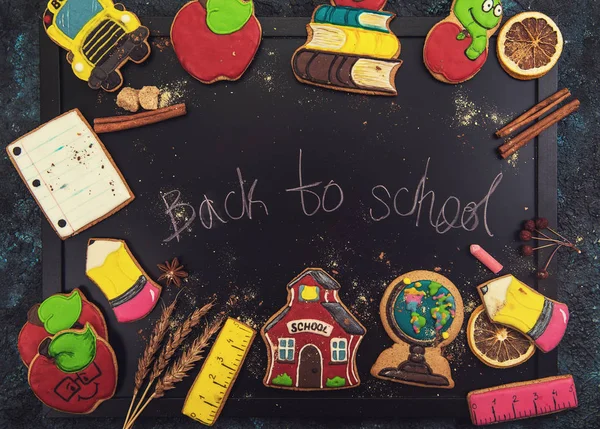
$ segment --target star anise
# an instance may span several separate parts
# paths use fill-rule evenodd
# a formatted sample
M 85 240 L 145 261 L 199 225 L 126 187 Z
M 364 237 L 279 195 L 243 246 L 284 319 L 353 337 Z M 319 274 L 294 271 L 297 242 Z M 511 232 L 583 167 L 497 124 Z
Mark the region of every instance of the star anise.
M 166 280 L 167 286 L 171 285 L 173 282 L 177 287 L 181 287 L 181 279 L 188 277 L 188 273 L 182 269 L 185 268 L 179 262 L 177 258 L 174 258 L 171 262 L 165 261 L 165 264 L 157 264 L 158 268 L 163 272 L 158 279 L 159 281 Z

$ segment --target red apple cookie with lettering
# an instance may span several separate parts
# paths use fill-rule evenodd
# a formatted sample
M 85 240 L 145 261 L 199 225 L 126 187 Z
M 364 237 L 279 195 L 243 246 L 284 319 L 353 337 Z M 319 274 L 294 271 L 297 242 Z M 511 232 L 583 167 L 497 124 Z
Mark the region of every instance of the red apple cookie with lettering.
M 234 81 L 239 79 L 250 65 L 259 47 L 262 36 L 262 29 L 258 20 L 254 14 L 254 6 L 252 0 L 201 0 L 189 2 L 181 8 L 175 17 L 171 29 L 171 40 L 176 54 L 182 67 L 191 75 L 202 83 L 209 84 L 222 80 Z
M 476 75 L 486 62 L 488 55 L 489 40 L 499 27 L 502 19 L 503 10 L 500 0 L 454 0 L 451 9 L 451 14 L 432 28 L 426 38 L 423 53 L 424 63 L 434 78 L 445 83 L 456 84 L 469 80 Z
M 115 394 L 118 370 L 116 357 L 112 348 L 106 341 L 97 334 L 91 324 L 87 323 L 83 329 L 79 330 L 74 329 L 62 331 L 53 337 L 46 338 L 40 345 L 39 352 L 33 359 L 29 367 L 28 378 L 31 389 L 39 400 L 49 407 L 62 412 L 77 414 L 87 414 L 93 412 L 102 402 L 111 398 Z
M 284 389 L 308 391 L 313 390 L 331 390 L 357 387 L 360 383 L 356 365 L 356 356 L 358 347 L 367 331 L 343 304 L 338 295 L 340 284 L 321 268 L 308 268 L 288 284 L 288 303 L 268 320 L 261 330 L 261 334 L 267 346 L 268 358 L 268 366 L 263 382 L 265 386 Z
M 75 289 L 69 293 L 52 295 L 40 304 L 36 304 L 28 311 L 27 320 L 19 333 L 18 342 L 18 348 L 21 359 L 27 368 L 38 351 L 39 344 L 47 337 L 54 335 L 61 331 L 74 328 L 82 328 L 86 323 L 90 323 L 100 337 L 108 341 L 108 333 L 105 320 L 100 310 L 93 304 L 89 302 L 81 290 Z

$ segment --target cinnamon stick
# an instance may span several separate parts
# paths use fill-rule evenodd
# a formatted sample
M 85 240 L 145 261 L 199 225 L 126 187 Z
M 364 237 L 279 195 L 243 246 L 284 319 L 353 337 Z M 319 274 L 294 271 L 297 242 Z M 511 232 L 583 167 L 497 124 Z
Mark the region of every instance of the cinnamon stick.
M 520 128 L 532 122 L 571 96 L 570 91 L 566 88 L 564 88 L 539 103 L 496 132 L 496 137 L 504 137 L 509 135 Z
M 152 111 L 144 112 L 137 114 L 98 118 L 94 119 L 94 131 L 99 134 L 124 130 L 143 126 L 163 121 L 187 114 L 185 102 L 175 105 L 159 109 Z
M 542 132 L 579 109 L 580 104 L 579 100 L 576 99 L 547 116 L 521 133 L 498 148 L 500 154 L 503 159 L 505 159 L 510 156 L 536 137 Z

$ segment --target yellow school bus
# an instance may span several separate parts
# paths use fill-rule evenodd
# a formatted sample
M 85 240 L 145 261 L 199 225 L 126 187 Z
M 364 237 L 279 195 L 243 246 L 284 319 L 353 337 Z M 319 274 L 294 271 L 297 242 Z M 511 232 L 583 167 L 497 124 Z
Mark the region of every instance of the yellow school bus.
M 141 24 L 137 16 L 127 11 L 122 4 L 113 4 L 112 0 L 50 0 L 43 17 L 44 27 L 49 37 L 60 46 L 68 51 L 67 58 L 75 75 L 82 80 L 87 81 L 89 86 L 94 89 L 102 88 L 107 91 L 114 91 L 120 87 L 123 79 L 119 67 L 129 60 L 140 63 L 146 59 L 151 51 L 147 39 L 150 31 Z

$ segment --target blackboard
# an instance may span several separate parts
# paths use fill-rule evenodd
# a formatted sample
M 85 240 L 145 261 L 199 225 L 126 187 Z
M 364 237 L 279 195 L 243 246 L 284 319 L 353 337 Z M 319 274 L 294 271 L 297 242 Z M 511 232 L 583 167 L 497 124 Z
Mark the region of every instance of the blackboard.
M 456 385 L 452 390 L 414 388 L 373 378 L 368 371 L 380 352 L 392 344 L 378 318 L 379 301 L 387 284 L 404 272 L 416 269 L 439 269 L 458 286 L 466 305 L 465 320 L 479 303 L 474 286 L 494 276 L 468 254 L 469 244 L 478 243 L 503 262 L 507 270 L 552 298 L 557 294 L 554 278 L 538 283 L 532 274 L 540 261 L 518 256 L 518 231 L 522 220 L 539 215 L 556 224 L 556 128 L 551 128 L 507 163 L 494 154 L 499 142 L 492 135 L 498 127 L 557 90 L 557 69 L 537 81 L 523 82 L 510 78 L 497 63 L 493 38 L 487 64 L 474 79 L 460 86 L 440 84 L 429 75 L 421 59 L 424 37 L 438 18 L 396 18 L 391 28 L 401 39 L 403 64 L 396 77 L 398 97 L 372 97 L 325 90 L 296 82 L 289 63 L 293 51 L 305 41 L 308 18 L 261 18 L 265 38 L 253 63 L 239 82 L 204 85 L 187 76 L 167 43 L 172 18 L 149 18 L 141 20 L 151 29 L 153 52 L 146 64 L 124 66 L 125 84 L 164 86 L 188 105 L 188 116 L 144 128 L 100 135 L 137 199 L 114 216 L 62 243 L 47 223 L 43 224 L 43 296 L 80 287 L 106 314 L 111 341 L 119 360 L 119 381 L 115 398 L 101 405 L 93 416 L 125 416 L 131 393 L 136 363 L 158 309 L 144 320 L 130 324 L 117 324 L 105 298 L 84 274 L 86 243 L 90 237 L 124 238 L 141 264 L 156 279 L 160 273 L 155 265 L 178 255 L 192 275 L 181 298 L 180 313 L 217 296 L 218 308 L 258 328 L 286 302 L 286 284 L 306 267 L 323 267 L 341 283 L 340 297 L 369 331 L 359 349 L 358 368 L 362 384 L 358 388 L 331 392 L 292 392 L 266 388 L 261 384 L 267 362 L 265 346 L 258 336 L 223 413 L 230 416 L 328 416 L 467 417 L 466 393 L 473 389 L 556 374 L 556 352 L 540 354 L 515 369 L 499 370 L 486 367 L 469 352 L 463 330 L 447 351 Z M 77 106 L 88 120 L 115 114 L 114 95 L 91 91 L 71 73 L 65 54 L 41 34 L 41 117 L 45 121 Z M 456 204 L 487 201 L 479 207 L 479 225 L 472 232 L 459 227 L 440 234 L 428 219 L 431 195 L 423 203 L 421 215 L 398 216 L 386 196 L 406 187 L 398 198 L 398 212 L 410 212 L 415 193 L 426 170 L 425 191 L 435 192 L 433 223 L 446 199 L 447 218 L 453 218 Z M 210 229 L 208 204 L 178 240 L 164 241 L 173 233 L 163 196 L 176 197 L 198 210 L 209 199 L 216 214 Z M 235 221 L 228 217 L 222 205 L 230 190 L 240 199 L 238 168 L 247 194 L 256 179 L 253 197 L 252 212 Z M 149 416 L 178 415 L 195 373 L 144 413 Z M 303 185 L 322 182 L 311 189 L 321 197 L 329 184 L 324 206 L 310 217 L 303 212 L 299 191 L 285 191 L 298 187 L 301 150 Z M 229 209 L 234 218 L 242 212 L 240 200 L 231 199 Z M 317 208 L 316 197 L 305 193 L 307 214 Z M 164 288 L 163 300 L 170 302 L 178 291 L 177 287 Z M 501 173 L 501 181 L 490 195 L 490 188 Z

